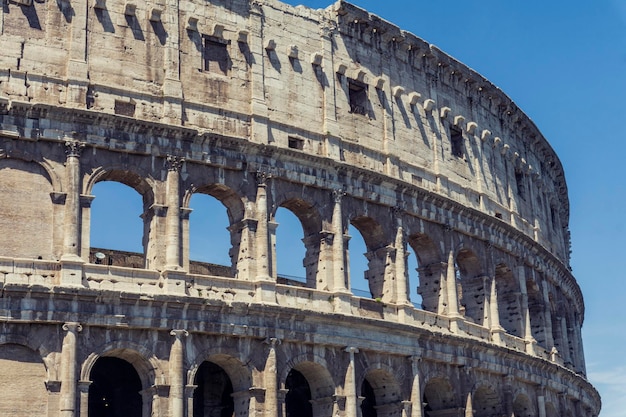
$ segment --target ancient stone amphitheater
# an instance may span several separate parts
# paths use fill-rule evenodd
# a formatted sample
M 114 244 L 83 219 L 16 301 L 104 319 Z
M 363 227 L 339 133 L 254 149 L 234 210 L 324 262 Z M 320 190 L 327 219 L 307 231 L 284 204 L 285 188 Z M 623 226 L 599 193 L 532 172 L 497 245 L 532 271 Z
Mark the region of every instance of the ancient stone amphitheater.
M 323 10 L 292 7 L 273 0 L 9 0 L 0 15 L 0 280 L 0 415 L 65 417 L 234 416 L 573 417 L 598 416 L 601 398 L 586 379 L 581 334 L 584 310 L 582 294 L 569 268 L 568 195 L 561 163 L 535 125 L 503 92 L 474 71 L 419 38 L 351 4 L 338 2 Z M 101 181 L 116 181 L 130 186 L 143 197 L 143 254 L 131 254 L 90 246 L 92 190 Z M 230 224 L 230 266 L 207 265 L 189 260 L 189 200 L 196 193 L 208 194 L 225 205 Z M 298 216 L 304 232 L 306 280 L 299 282 L 276 275 L 276 210 L 281 207 Z M 350 258 L 348 227 L 352 225 L 367 245 L 369 297 L 351 292 Z M 417 257 L 420 300 L 409 300 L 407 256 Z

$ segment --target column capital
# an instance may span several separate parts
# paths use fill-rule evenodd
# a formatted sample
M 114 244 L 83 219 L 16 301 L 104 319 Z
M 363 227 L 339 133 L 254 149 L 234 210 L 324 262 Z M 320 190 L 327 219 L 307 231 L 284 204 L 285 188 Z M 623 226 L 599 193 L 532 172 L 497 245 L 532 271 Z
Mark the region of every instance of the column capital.
M 183 329 L 173 329 L 170 331 L 170 335 L 175 337 L 177 339 L 182 339 L 182 337 L 186 337 L 190 334 L 189 333 L 187 330 Z
M 62 325 L 62 329 L 65 331 L 70 331 L 68 332 L 76 333 L 81 332 L 83 328 L 81 324 L 77 322 L 67 322 Z
M 349 346 L 345 348 L 344 347 L 344 352 L 350 353 L 352 355 L 360 352 L 358 348 L 357 347 L 353 347 Z
M 67 140 L 65 143 L 65 148 L 66 146 L 65 152 L 67 157 L 73 157 L 80 158 L 82 150 L 86 147 L 86 143 L 74 140 Z
M 169 172 L 170 171 L 179 172 L 182 166 L 182 165 L 185 161 L 186 160 L 182 157 L 168 154 L 165 159 L 166 166 Z
M 266 187 L 268 180 L 273 177 L 272 176 L 270 172 L 266 170 L 262 169 L 260 169 L 254 173 L 256 182 L 258 187 Z
M 272 349 L 276 348 L 276 346 L 280 345 L 282 342 L 282 340 L 278 338 L 272 337 L 268 337 L 262 342 L 268 345 Z
M 342 188 L 334 188 L 333 190 L 332 188 L 332 193 L 333 201 L 336 203 L 341 203 L 341 202 L 343 198 L 346 194 L 345 190 Z

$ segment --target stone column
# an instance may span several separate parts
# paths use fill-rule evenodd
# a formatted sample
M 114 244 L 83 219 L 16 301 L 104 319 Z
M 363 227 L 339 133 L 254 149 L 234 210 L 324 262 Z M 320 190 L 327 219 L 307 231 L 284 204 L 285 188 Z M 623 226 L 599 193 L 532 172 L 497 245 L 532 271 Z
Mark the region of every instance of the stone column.
M 86 381 L 80 380 L 82 381 L 78 381 L 79 399 L 79 413 L 75 414 L 81 417 L 88 417 L 89 390 L 89 388 L 93 381 Z
M 497 292 L 497 286 L 495 276 L 491 276 L 491 287 L 489 305 L 490 309 L 489 322 L 491 337 L 493 342 L 498 345 L 503 345 L 502 335 L 506 330 L 500 325 L 499 310 Z
M 77 396 L 77 365 L 76 361 L 77 347 L 77 334 L 82 331 L 82 327 L 79 323 L 73 322 L 67 322 L 61 327 L 66 333 L 63 339 L 61 355 L 61 379 L 60 402 L 60 417 L 73 417 L 77 416 L 76 412 Z
M 165 269 L 170 270 L 179 270 L 181 266 L 181 243 L 180 236 L 181 232 L 180 199 L 180 170 L 185 159 L 172 155 L 168 155 L 166 159 L 167 170 L 166 189 L 166 203 L 168 207 L 166 217 L 166 250 Z
M 66 179 L 65 183 L 67 191 L 67 195 L 65 204 L 64 231 L 64 243 L 62 260 L 75 261 L 82 261 L 79 256 L 80 246 L 80 200 L 81 188 L 80 155 L 86 144 L 76 141 L 66 141 Z
M 187 409 L 186 417 L 193 417 L 194 413 L 194 408 L 193 403 L 195 390 L 197 389 L 197 385 L 189 385 L 189 384 L 185 386 L 184 391 L 185 400 L 184 401 L 186 404 L 186 411 Z M 235 394 L 236 393 L 233 393 L 233 398 Z
M 355 354 L 359 353 L 359 349 L 355 347 L 348 347 L 344 349 L 349 355 L 349 363 L 346 374 L 344 386 L 344 393 L 346 398 L 345 411 L 345 416 L 350 417 L 360 415 L 358 390 L 356 384 L 355 359 Z
M 567 329 L 567 325 L 568 325 L 566 317 L 559 317 L 558 319 L 560 324 L 561 340 L 562 341 L 561 352 L 560 352 L 565 362 L 573 362 L 570 354 L 569 343 L 569 339 Z
M 412 404 L 410 417 L 423 417 L 423 410 L 421 388 L 421 377 L 419 368 L 419 364 L 421 361 L 421 357 L 417 356 L 410 356 L 411 363 L 413 380 L 412 379 L 411 394 L 410 400 Z
M 522 333 L 526 346 L 526 353 L 533 355 L 535 354 L 535 349 L 536 341 L 533 336 L 532 332 L 530 312 L 528 302 L 528 297 L 525 273 L 525 267 L 521 265 L 517 267 L 517 273 L 521 295 L 520 300 L 520 304 L 522 315 Z
M 537 417 L 546 417 L 546 412 L 545 393 L 546 389 L 545 386 L 539 386 L 537 390 L 537 396 L 538 412 L 539 416 Z
M 552 320 L 551 305 L 549 297 L 548 284 L 545 280 L 542 284 L 542 291 L 544 306 L 545 315 L 546 339 L 545 343 L 548 350 L 555 346 L 554 342 L 554 338 L 552 324 Z
M 263 171 L 259 171 L 255 173 L 257 185 L 256 208 L 257 225 L 256 242 L 256 259 L 257 265 L 256 280 L 271 280 L 272 274 L 271 268 L 272 262 L 270 250 L 270 236 L 268 226 L 267 182 L 271 177 L 269 173 Z
M 184 364 L 184 353 L 183 338 L 190 334 L 185 330 L 171 330 L 170 335 L 175 337 L 170 350 L 169 365 L 170 386 L 169 399 L 170 417 L 184 417 L 184 397 L 185 386 L 184 375 L 185 371 Z
M 448 299 L 448 316 L 450 319 L 450 330 L 454 333 L 458 333 L 459 331 L 458 321 L 462 319 L 462 317 L 459 312 L 456 276 L 454 252 L 452 248 L 449 252 L 448 259 L 446 279 L 446 283 Z
M 408 289 L 407 280 L 408 282 L 406 258 L 407 257 L 406 246 L 402 221 L 402 215 L 404 210 L 400 207 L 395 207 L 393 210 L 396 221 L 395 254 L 395 287 L 394 296 L 392 302 L 401 305 L 409 305 Z
M 514 397 L 513 399 L 514 387 L 514 378 L 511 376 L 505 376 L 504 379 L 504 383 L 503 392 L 504 396 L 503 401 L 503 407 L 506 416 L 513 416 L 513 405 Z
M 332 245 L 333 255 L 333 262 L 332 285 L 331 290 L 334 292 L 349 292 L 349 286 L 346 273 L 348 267 L 344 243 L 344 236 L 342 212 L 342 200 L 346 193 L 341 189 L 333 189 L 333 202 L 334 200 L 332 219 L 332 232 L 334 236 Z
M 269 350 L 263 374 L 265 385 L 265 417 L 275 417 L 279 416 L 278 391 L 277 363 L 276 352 L 276 346 L 281 343 L 280 339 L 274 338 L 269 338 L 264 342 L 269 345 Z

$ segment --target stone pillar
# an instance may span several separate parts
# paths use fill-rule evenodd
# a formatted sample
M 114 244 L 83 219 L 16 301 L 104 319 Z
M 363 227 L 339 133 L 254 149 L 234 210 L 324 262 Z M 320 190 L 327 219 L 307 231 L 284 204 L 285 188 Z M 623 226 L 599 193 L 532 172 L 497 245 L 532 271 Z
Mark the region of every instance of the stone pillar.
M 538 413 L 538 417 L 546 417 L 546 412 L 545 393 L 546 389 L 545 386 L 540 386 L 537 390 L 537 395 Z
M 269 338 L 264 342 L 269 345 L 269 350 L 263 374 L 265 385 L 265 417 L 275 417 L 279 416 L 278 391 L 277 363 L 276 352 L 276 346 L 281 343 L 280 339 L 274 338 Z
M 80 246 L 80 200 L 81 188 L 80 155 L 86 144 L 76 141 L 66 141 L 66 178 L 65 183 L 67 191 L 67 195 L 65 204 L 64 229 L 64 243 L 62 260 L 77 261 L 83 262 L 79 257 Z
M 495 276 L 491 276 L 491 287 L 489 305 L 490 309 L 489 322 L 491 336 L 492 342 L 498 345 L 503 345 L 502 335 L 506 330 L 500 325 L 499 310 L 497 292 L 497 286 Z
M 474 415 L 472 400 L 472 394 L 470 391 L 467 395 L 466 400 L 465 410 L 464 413 L 464 417 L 473 417 Z
M 399 305 L 409 305 L 407 267 L 406 259 L 407 255 L 406 246 L 402 221 L 402 217 L 403 209 L 399 207 L 394 207 L 394 215 L 396 219 L 395 255 L 395 293 L 392 302 Z
M 446 284 L 448 299 L 448 316 L 450 319 L 450 331 L 457 334 L 459 331 L 458 321 L 462 319 L 462 317 L 459 312 L 457 288 L 455 264 L 454 250 L 449 250 L 446 279 Z
M 73 322 L 67 322 L 61 327 L 66 333 L 63 339 L 61 355 L 61 378 L 60 401 L 60 417 L 77 417 L 76 409 L 77 401 L 77 347 L 77 334 L 82 331 L 82 327 L 79 323 Z
M 186 412 L 186 417 L 194 417 L 194 395 L 196 388 L 197 390 L 197 385 L 189 385 L 189 384 L 184 387 L 184 393 L 187 413 Z M 236 393 L 233 393 L 234 398 Z M 234 414 L 237 415 L 239 414 Z
M 421 357 L 417 356 L 410 356 L 412 372 L 413 381 L 412 379 L 410 402 L 412 403 L 410 417 L 423 417 L 423 409 L 421 389 L 421 376 L 419 368 L 419 364 L 421 361 Z
M 179 270 L 181 266 L 181 238 L 180 193 L 180 170 L 184 159 L 169 154 L 166 159 L 167 168 L 166 191 L 166 203 L 168 207 L 166 217 L 166 250 L 165 269 L 172 270 Z
M 544 310 L 546 333 L 545 341 L 547 349 L 549 350 L 555 346 L 554 342 L 554 338 L 552 324 L 551 303 L 550 303 L 548 287 L 548 283 L 544 280 L 542 287 L 542 291 L 544 306 Z
M 180 28 L 181 22 L 180 23 L 179 0 L 166 0 L 163 4 L 160 17 L 161 21 L 150 21 L 154 31 L 161 30 L 167 33 L 164 55 L 163 106 L 163 118 L 165 123 L 180 124 L 182 117 L 182 89 L 180 79 L 180 66 L 179 49 L 180 39 L 179 35 L 181 32 Z
M 349 292 L 348 280 L 346 273 L 348 267 L 344 242 L 344 236 L 342 212 L 342 200 L 345 193 L 342 189 L 333 189 L 333 202 L 334 200 L 332 219 L 332 232 L 334 236 L 332 245 L 333 255 L 333 262 L 332 285 L 331 290 L 334 292 Z
M 235 275 L 238 279 L 250 281 L 256 279 L 255 248 L 256 234 L 258 222 L 254 219 L 246 218 L 228 228 L 231 234 L 231 242 L 234 234 L 239 239 L 238 252 L 234 254 L 236 262 L 236 268 Z M 233 250 L 238 250 L 234 246 Z
M 256 259 L 257 265 L 256 280 L 271 280 L 273 275 L 271 268 L 272 262 L 270 250 L 270 236 L 268 226 L 268 219 L 267 184 L 268 180 L 272 177 L 267 172 L 259 171 L 255 174 L 257 185 L 256 208 L 257 225 L 256 242 Z
M 521 334 L 525 341 L 526 347 L 526 353 L 533 355 L 535 354 L 535 349 L 536 341 L 533 336 L 532 332 L 530 312 L 528 302 L 528 297 L 525 273 L 525 267 L 521 265 L 517 267 L 517 274 L 519 282 L 519 286 L 521 295 L 520 299 L 520 303 L 522 318 Z
M 355 358 L 355 354 L 359 353 L 359 349 L 355 347 L 348 347 L 344 349 L 349 355 L 349 362 L 345 378 L 344 389 L 344 393 L 346 398 L 345 411 L 345 416 L 350 417 L 360 415 L 359 400 L 358 390 L 356 384 Z
M 176 330 L 171 330 L 170 335 L 175 337 L 170 350 L 169 365 L 170 386 L 169 399 L 170 417 L 184 417 L 184 394 L 185 386 L 184 375 L 185 371 L 184 366 L 184 354 L 183 337 L 189 336 L 186 330 Z
M 86 381 L 82 380 L 78 381 L 79 399 L 79 413 L 76 414 L 81 417 L 88 417 L 89 390 L 89 388 L 93 381 Z

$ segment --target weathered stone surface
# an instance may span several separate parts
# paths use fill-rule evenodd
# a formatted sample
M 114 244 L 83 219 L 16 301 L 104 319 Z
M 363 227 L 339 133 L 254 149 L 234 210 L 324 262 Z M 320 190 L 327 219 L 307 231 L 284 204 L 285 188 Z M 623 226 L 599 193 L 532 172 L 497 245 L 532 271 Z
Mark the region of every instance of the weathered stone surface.
M 560 161 L 536 127 L 504 93 L 470 69 L 428 43 L 348 3 L 338 2 L 321 11 L 292 7 L 272 0 L 58 1 L 9 1 L 0 16 L 0 389 L 0 415 L 37 416 L 329 416 L 598 416 L 601 399 L 586 379 L 581 334 L 584 312 L 582 294 L 569 268 L 568 194 Z M 139 254 L 89 247 L 94 184 L 110 180 L 131 186 L 143 198 L 144 252 Z M 189 260 L 189 203 L 196 193 L 212 195 L 228 209 L 231 265 L 207 265 Z M 276 209 L 288 208 L 301 221 L 306 249 L 304 283 L 278 276 L 276 265 Z M 365 239 L 371 298 L 357 297 L 350 289 L 348 225 L 353 225 Z M 409 303 L 406 255 L 409 247 L 418 257 L 420 309 Z

